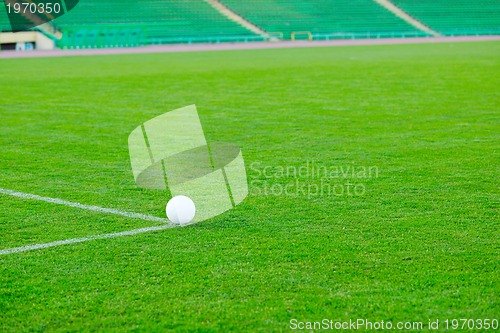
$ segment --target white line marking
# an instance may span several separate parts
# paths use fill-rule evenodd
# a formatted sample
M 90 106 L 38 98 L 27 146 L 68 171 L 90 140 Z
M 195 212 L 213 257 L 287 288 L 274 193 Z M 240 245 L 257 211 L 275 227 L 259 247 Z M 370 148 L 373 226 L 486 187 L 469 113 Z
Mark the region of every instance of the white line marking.
M 418 20 L 410 15 L 405 11 L 399 7 L 394 4 L 391 0 L 375 0 L 377 3 L 392 13 L 417 29 L 428 33 L 435 37 L 441 36 L 441 34 L 433 30 L 422 22 Z
M 159 222 L 164 222 L 169 223 L 168 219 L 137 213 L 122 211 L 114 209 L 106 208 L 96 206 L 81 204 L 76 202 L 72 202 L 57 198 L 44 197 L 42 196 L 9 190 L 0 188 L 0 194 L 3 194 L 21 198 L 42 201 L 55 204 L 64 205 L 70 207 L 86 210 L 117 215 L 119 215 L 131 218 L 140 219 L 148 221 Z
M 57 246 L 84 242 L 93 240 L 114 238 L 119 237 L 133 235 L 176 227 L 176 225 L 171 223 L 168 219 L 137 213 L 122 211 L 114 209 L 100 207 L 98 206 L 86 205 L 57 198 L 53 198 L 9 190 L 0 188 L 0 194 L 3 194 L 24 199 L 36 200 L 91 211 L 124 216 L 130 218 L 140 219 L 148 221 L 166 223 L 165 225 L 149 227 L 125 231 L 119 232 L 86 237 L 69 239 L 46 243 L 36 244 L 0 250 L 0 255 L 3 255 L 53 247 Z
M 8 254 L 17 253 L 33 250 L 42 249 L 69 244 L 80 243 L 93 240 L 114 238 L 132 235 L 154 231 L 157 231 L 175 227 L 175 225 L 169 224 L 165 224 L 167 225 L 149 227 L 145 228 L 113 233 L 80 238 L 76 238 L 64 240 L 56 241 L 48 243 L 37 244 L 5 249 L 0 251 L 0 255 L 4 255 Z

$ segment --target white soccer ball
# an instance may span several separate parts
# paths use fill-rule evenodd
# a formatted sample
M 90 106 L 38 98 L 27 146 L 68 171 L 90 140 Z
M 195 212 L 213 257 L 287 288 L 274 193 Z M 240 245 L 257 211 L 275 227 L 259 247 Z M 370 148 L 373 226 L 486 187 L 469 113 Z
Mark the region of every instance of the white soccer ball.
M 166 206 L 166 212 L 168 219 L 172 222 L 176 224 L 184 225 L 190 223 L 193 219 L 195 215 L 196 211 L 194 202 L 188 197 L 183 195 L 179 195 L 174 197 L 170 199 Z

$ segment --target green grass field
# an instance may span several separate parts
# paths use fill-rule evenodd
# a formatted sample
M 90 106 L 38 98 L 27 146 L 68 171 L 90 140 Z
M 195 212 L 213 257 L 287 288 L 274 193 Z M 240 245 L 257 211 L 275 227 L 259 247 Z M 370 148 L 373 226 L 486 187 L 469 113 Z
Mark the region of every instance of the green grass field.
M 140 189 L 135 185 L 129 162 L 127 137 L 134 128 L 150 118 L 186 105 L 196 104 L 208 141 L 234 142 L 243 149 L 251 193 L 238 207 L 217 217 L 192 226 L 11 254 L 0 255 L 0 330 L 7 332 L 125 331 L 256 332 L 290 331 L 290 320 L 304 321 L 366 319 L 373 321 L 423 321 L 459 318 L 500 319 L 499 238 L 500 43 L 496 42 L 267 50 L 0 60 L 0 188 L 110 208 L 164 217 L 164 207 L 168 199 L 164 193 Z M 0 194 L 0 249 L 148 227 L 161 224 Z M 268 174 L 281 168 L 299 168 L 310 162 L 323 168 L 376 166 L 379 177 L 328 179 L 341 184 L 351 181 L 365 186 L 363 195 L 265 194 L 264 185 L 278 189 L 296 181 L 306 185 L 320 184 L 313 176 Z

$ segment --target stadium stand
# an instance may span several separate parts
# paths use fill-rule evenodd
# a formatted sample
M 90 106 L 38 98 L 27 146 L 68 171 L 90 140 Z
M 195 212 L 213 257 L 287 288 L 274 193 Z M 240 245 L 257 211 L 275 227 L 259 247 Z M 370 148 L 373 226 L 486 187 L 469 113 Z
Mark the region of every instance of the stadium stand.
M 70 48 L 79 46 L 90 47 L 101 47 L 132 46 L 146 44 L 209 42 L 263 40 L 260 36 L 256 35 L 222 15 L 206 2 L 201 0 L 173 1 L 149 0 L 124 1 L 118 0 L 86 0 L 81 2 L 74 10 L 56 20 L 55 24 L 66 32 L 66 37 L 59 43 L 62 48 Z
M 266 31 L 283 33 L 283 39 L 307 38 L 311 39 L 336 38 L 358 38 L 418 36 L 426 36 L 427 34 L 414 28 L 379 5 L 372 0 L 317 0 L 313 1 L 291 0 L 255 0 L 251 1 L 223 0 L 225 4 L 239 14 Z
M 64 36 L 60 39 L 56 33 L 52 37 L 60 48 L 82 48 L 121 47 L 171 43 L 222 42 L 240 42 L 276 39 L 307 39 L 376 38 L 430 36 L 424 29 L 420 30 L 373 0 L 253 0 L 249 1 L 231 0 L 219 0 L 220 4 L 256 28 L 253 32 L 231 19 L 204 0 L 81 0 L 73 10 L 52 22 L 55 30 Z M 393 4 L 427 27 L 444 35 L 475 35 L 500 34 L 500 0 L 392 0 Z M 4 1 L 0 0 L 0 31 L 9 31 L 10 24 L 4 8 Z
M 500 34 L 500 0 L 478 0 L 480 1 L 467 0 L 392 0 L 394 4 L 428 26 L 444 35 L 452 36 L 457 35 L 493 35 Z

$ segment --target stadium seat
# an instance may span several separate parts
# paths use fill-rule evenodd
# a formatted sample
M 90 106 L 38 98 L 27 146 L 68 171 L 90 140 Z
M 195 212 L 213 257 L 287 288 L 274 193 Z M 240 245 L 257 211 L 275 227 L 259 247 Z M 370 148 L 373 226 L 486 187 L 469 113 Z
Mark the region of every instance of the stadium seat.
M 477 1 L 467 0 L 393 0 L 393 3 L 434 30 L 439 32 L 444 35 L 491 35 L 500 34 L 500 1 L 496 0 L 481 0 Z
M 113 47 L 136 46 L 140 44 L 159 44 L 181 42 L 206 42 L 233 41 L 262 38 L 222 15 L 206 2 L 201 0 L 177 1 L 168 1 L 150 0 L 125 2 L 116 0 L 88 0 L 80 2 L 76 8 L 67 14 L 57 19 L 54 23 L 63 31 L 80 30 L 83 26 L 89 33 L 97 28 L 101 34 L 106 35 L 105 42 L 99 46 Z M 61 41 L 60 45 L 65 48 L 78 47 L 67 41 Z M 85 41 L 93 41 L 93 36 Z M 86 47 L 94 47 L 93 42 Z M 67 35 L 62 39 L 66 39 Z
M 128 1 L 114 0 L 86 0 L 79 3 L 73 10 L 52 22 L 63 34 L 63 39 L 56 41 L 59 48 L 83 48 L 124 47 L 154 44 L 179 43 L 256 41 L 274 38 L 283 39 L 313 39 L 318 40 L 348 38 L 380 38 L 430 36 L 428 33 L 419 30 L 372 0 L 254 0 L 250 1 L 228 0 L 220 1 L 229 9 L 266 33 L 260 36 L 228 18 L 203 0 L 168 1 L 158 0 Z M 481 0 L 474 2 L 467 0 L 392 0 L 394 4 L 430 28 L 444 35 L 477 35 L 500 34 L 500 0 Z M 10 31 L 10 23 L 5 10 L 4 1 L 0 0 L 0 31 Z
M 283 33 L 284 39 L 294 39 L 299 35 L 302 39 L 308 35 L 304 33 L 308 31 L 313 39 L 332 38 L 359 38 L 417 36 L 426 34 L 416 29 L 381 6 L 371 0 L 318 0 L 306 2 L 301 0 L 255 0 L 251 1 L 223 0 L 224 3 L 234 11 L 266 31 Z

